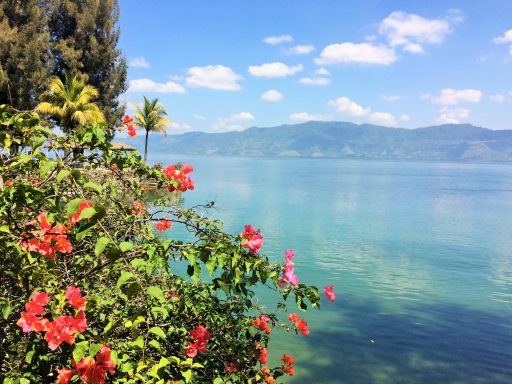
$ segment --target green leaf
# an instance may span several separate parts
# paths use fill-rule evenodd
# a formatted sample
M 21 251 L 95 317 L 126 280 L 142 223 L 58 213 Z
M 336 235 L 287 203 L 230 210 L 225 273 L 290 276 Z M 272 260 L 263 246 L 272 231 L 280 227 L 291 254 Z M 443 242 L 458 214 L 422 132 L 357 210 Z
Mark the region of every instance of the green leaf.
M 149 329 L 149 332 L 154 334 L 160 338 L 165 340 L 166 339 L 166 335 L 162 328 L 156 326 Z
M 9 304 L 4 306 L 3 305 L 2 312 L 2 316 L 4 320 L 8 320 L 7 319 L 12 312 L 12 308 Z
M 32 361 L 32 359 L 35 352 L 36 351 L 32 349 L 32 350 L 27 353 L 25 359 L 25 360 L 29 365 Z
M 209 275 L 212 276 L 217 267 L 217 260 L 215 256 L 212 256 L 206 263 L 206 265 Z
M 127 252 L 133 249 L 134 247 L 134 245 L 132 243 L 128 242 L 121 242 L 120 244 L 120 248 L 122 252 Z
M 103 345 L 99 343 L 93 343 L 90 348 L 89 355 L 91 357 L 93 357 L 99 352 Z
M 98 239 L 95 246 L 95 255 L 98 256 L 103 252 L 110 241 L 109 239 L 105 237 L 102 237 Z
M 82 210 L 82 212 L 81 212 L 78 220 L 89 219 L 95 215 L 96 214 L 96 210 L 94 207 L 90 207 Z
M 117 281 L 116 288 L 118 289 L 127 281 L 131 279 L 134 279 L 135 277 L 133 274 L 133 273 L 126 271 L 121 271 L 121 274 Z
M 223 384 L 224 382 L 222 378 L 218 377 L 214 379 L 213 384 Z
M 67 211 L 68 215 L 72 215 L 78 211 L 80 205 L 83 200 L 82 198 L 76 198 L 68 202 L 67 207 Z
M 10 229 L 7 225 L 3 225 L 1 226 L 0 227 L 0 232 L 9 233 L 10 233 Z
M 185 371 L 181 371 L 181 373 L 184 378 L 186 383 L 189 383 L 191 381 L 192 377 L 192 372 L 191 370 L 187 370 Z
M 164 293 L 163 292 L 161 288 L 157 286 L 151 286 L 146 289 L 147 294 L 161 301 L 165 301 Z
M 60 182 L 65 178 L 70 175 L 70 171 L 66 170 L 67 169 L 63 169 L 59 171 L 56 178 L 57 182 Z
M 88 341 L 84 341 L 82 342 L 76 343 L 73 352 L 73 359 L 78 362 L 86 355 L 88 350 L 89 350 L 89 343 Z
M 161 347 L 160 343 L 156 340 L 155 341 L 154 339 L 149 341 L 148 345 L 153 347 L 154 348 L 159 351 L 161 351 Z
M 97 184 L 93 182 L 89 181 L 82 186 L 85 188 L 90 189 L 100 194 L 102 193 L 102 187 Z
M 22 384 L 30 384 L 30 380 L 29 380 L 25 378 L 20 378 L 19 383 Z
M 151 309 L 151 313 L 152 313 L 155 319 L 156 319 L 158 314 L 160 314 L 161 315 L 163 320 L 167 319 L 169 317 L 169 313 L 167 309 L 163 307 L 152 307 Z
M 135 341 L 131 342 L 132 345 L 139 348 L 140 349 L 144 349 L 144 340 L 143 336 L 138 336 Z
M 96 227 L 96 224 L 94 223 L 88 223 L 85 225 L 80 227 L 80 228 L 76 235 L 76 240 L 79 241 L 89 233 L 92 229 Z
M 44 160 L 46 161 L 41 161 L 39 169 L 39 177 L 43 178 L 51 171 L 57 166 L 57 162 L 52 160 Z

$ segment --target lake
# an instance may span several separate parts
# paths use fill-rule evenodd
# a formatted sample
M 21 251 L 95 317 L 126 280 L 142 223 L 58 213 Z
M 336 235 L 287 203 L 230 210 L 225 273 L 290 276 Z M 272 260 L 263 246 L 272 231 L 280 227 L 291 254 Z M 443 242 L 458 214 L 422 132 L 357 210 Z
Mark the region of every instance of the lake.
M 262 251 L 281 263 L 285 248 L 295 249 L 296 272 L 301 281 L 321 288 L 334 283 L 337 299 L 333 304 L 322 297 L 322 308 L 305 314 L 312 332 L 307 337 L 277 333 L 269 350 L 275 360 L 285 352 L 296 357 L 296 376 L 287 379 L 287 383 L 407 384 L 456 383 L 512 383 L 512 166 L 503 164 L 485 164 L 363 161 L 332 159 L 284 159 L 184 156 L 157 154 L 150 160 L 167 164 L 179 161 L 193 164 L 197 190 L 183 194 L 187 206 L 214 200 L 218 209 L 212 215 L 225 221 L 225 230 L 236 235 L 246 223 L 261 229 L 265 243 Z

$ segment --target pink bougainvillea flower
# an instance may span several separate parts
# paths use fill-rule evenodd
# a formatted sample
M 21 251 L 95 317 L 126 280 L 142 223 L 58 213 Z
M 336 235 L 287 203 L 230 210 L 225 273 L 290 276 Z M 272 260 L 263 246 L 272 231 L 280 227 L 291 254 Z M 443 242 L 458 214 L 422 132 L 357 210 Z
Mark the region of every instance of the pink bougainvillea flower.
M 185 353 L 187 356 L 192 358 L 196 356 L 198 352 L 196 347 L 195 347 L 194 343 L 189 343 L 186 349 L 185 348 Z
M 263 244 L 263 237 L 260 233 L 260 230 L 255 230 L 252 225 L 245 225 L 244 230 L 240 235 L 242 239 L 242 247 L 247 248 L 250 253 L 257 254 L 262 246 Z
M 331 301 L 334 301 L 336 297 L 336 296 L 333 290 L 333 285 L 328 285 L 324 288 L 324 292 L 325 294 L 327 299 Z
M 32 331 L 41 332 L 46 330 L 48 325 L 49 321 L 36 315 L 26 311 L 20 313 L 20 318 L 17 323 L 18 327 L 19 325 L 25 333 L 32 332 Z
M 190 337 L 196 341 L 193 343 L 189 343 L 187 348 L 185 350 L 185 354 L 190 357 L 195 357 L 198 352 L 205 352 L 207 349 L 207 342 L 211 336 L 210 332 L 203 326 L 199 326 L 188 332 Z
M 45 339 L 48 343 L 48 345 L 51 350 L 56 350 L 63 342 L 70 345 L 74 344 L 76 335 L 84 331 L 87 328 L 84 311 L 80 311 L 76 317 L 68 316 L 59 316 L 53 321 L 48 323 L 46 330 Z
M 189 332 L 191 338 L 201 340 L 208 340 L 211 336 L 211 335 L 206 328 L 202 326 L 199 326 Z
M 294 250 L 285 250 L 285 261 L 283 277 L 278 280 L 278 285 L 283 289 L 288 283 L 296 287 L 299 283 L 298 275 L 297 277 L 294 273 L 294 264 L 292 261 L 294 257 Z
M 80 289 L 76 287 L 72 285 L 67 288 L 65 295 L 70 305 L 77 309 L 81 311 L 85 310 L 86 297 L 82 297 Z
M 96 356 L 96 359 L 89 357 L 84 357 L 78 364 L 72 359 L 72 364 L 76 369 L 64 368 L 59 370 L 58 384 L 67 384 L 74 374 L 78 375 L 79 379 L 86 384 L 102 384 L 106 383 L 106 371 L 113 375 L 115 374 L 116 363 L 111 358 L 111 351 L 109 347 L 104 345 Z
M 158 232 L 162 232 L 168 229 L 172 228 L 173 225 L 171 220 L 165 219 L 159 219 L 155 224 L 155 226 Z
M 116 363 L 112 360 L 111 355 L 111 350 L 108 346 L 104 345 L 99 352 L 96 357 L 96 361 L 97 365 L 108 372 L 112 375 L 114 375 L 116 366 Z
M 285 250 L 285 258 L 286 262 L 292 262 L 292 261 L 294 257 L 294 250 Z

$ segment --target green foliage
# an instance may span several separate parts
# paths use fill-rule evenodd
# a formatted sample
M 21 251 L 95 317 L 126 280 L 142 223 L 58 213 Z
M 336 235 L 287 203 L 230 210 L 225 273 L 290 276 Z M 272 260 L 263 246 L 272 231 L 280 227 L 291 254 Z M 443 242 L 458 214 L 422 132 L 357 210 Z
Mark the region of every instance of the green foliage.
M 319 306 L 318 289 L 302 284 L 281 289 L 277 283 L 284 266 L 270 262 L 266 256 L 248 252 L 242 245 L 240 236 L 233 236 L 222 231 L 222 223 L 208 218 L 205 213 L 212 204 L 186 209 L 174 205 L 175 195 L 171 193 L 161 194 L 144 210 L 133 202 L 145 201 L 144 183 L 162 189 L 175 184 L 159 168 L 147 167 L 138 153 L 113 152 L 100 124 L 87 124 L 76 132 L 60 138 L 47 128 L 35 113 L 15 113 L 6 106 L 0 106 L 0 176 L 0 263 L 2 292 L 0 300 L 0 381 L 7 383 L 28 383 L 55 382 L 59 369 L 95 359 L 103 353 L 104 345 L 112 350 L 115 372 L 107 375 L 110 383 L 257 383 L 268 382 L 284 374 L 284 365 L 263 372 L 258 360 L 270 337 L 252 324 L 263 312 L 254 295 L 255 287 L 268 288 L 283 296 L 275 311 L 264 310 L 270 325 L 278 324 L 278 308 L 285 309 L 287 296 L 294 296 L 299 309 Z M 70 306 L 71 301 L 64 294 L 71 285 L 78 287 L 87 298 L 85 312 L 88 328 L 76 333 L 74 343 L 62 343 L 52 352 L 42 331 L 23 332 L 17 322 L 34 292 L 46 292 L 50 297 L 42 315 L 51 321 L 65 315 L 78 317 L 81 311 Z M 174 227 L 183 226 L 190 232 L 190 239 L 164 239 L 156 234 L 151 224 L 163 217 L 173 221 Z M 185 350 L 193 340 L 190 331 L 203 326 L 210 334 L 204 351 L 191 358 Z M 35 247 L 26 246 L 30 240 L 46 242 L 39 231 L 43 231 L 41 213 L 45 213 L 50 226 L 48 244 L 58 249 L 52 258 Z M 87 149 L 80 157 L 82 168 L 72 168 L 62 157 L 62 152 L 70 151 L 75 142 Z M 70 242 L 71 250 L 56 241 L 65 239 Z M 11 151 L 13 142 L 24 151 Z M 188 273 L 181 273 L 184 265 Z

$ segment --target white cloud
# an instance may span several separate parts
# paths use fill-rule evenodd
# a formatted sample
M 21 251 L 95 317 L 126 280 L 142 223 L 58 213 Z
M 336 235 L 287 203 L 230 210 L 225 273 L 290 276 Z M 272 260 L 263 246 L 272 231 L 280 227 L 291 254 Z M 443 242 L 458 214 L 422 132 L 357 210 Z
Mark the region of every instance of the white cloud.
M 277 45 L 285 42 L 289 42 L 293 41 L 293 37 L 291 35 L 287 34 L 288 35 L 269 36 L 263 39 L 263 43 L 264 42 L 271 45 Z
M 469 117 L 471 111 L 465 108 L 461 108 L 451 109 L 447 107 L 444 107 L 438 111 L 441 114 L 434 121 L 441 124 L 458 124 L 462 121 L 466 121 Z
M 315 63 L 319 65 L 330 65 L 342 63 L 356 63 L 375 64 L 388 65 L 396 61 L 397 58 L 393 49 L 380 45 L 379 46 L 368 43 L 361 43 L 357 44 L 349 42 L 338 44 L 331 44 L 324 48 L 320 55 L 320 57 L 315 59 Z
M 512 55 L 512 29 L 509 29 L 501 36 L 494 38 L 493 41 L 497 44 L 511 44 L 509 47 L 509 54 Z
M 384 94 L 380 96 L 382 97 L 381 98 L 386 101 L 391 102 L 399 101 L 402 98 L 398 95 L 388 95 Z
M 274 62 L 272 63 L 266 63 L 259 66 L 249 66 L 248 71 L 251 75 L 258 77 L 264 77 L 268 78 L 283 77 L 287 76 L 292 75 L 303 70 L 303 66 L 301 64 L 294 66 L 289 66 L 283 63 L 279 62 Z
M 394 127 L 398 124 L 397 123 L 396 119 L 392 114 L 384 112 L 371 112 L 368 116 L 368 120 L 373 123 L 381 125 Z
M 237 114 L 231 116 L 230 119 L 234 121 L 247 120 L 253 120 L 256 118 L 251 113 L 247 112 L 241 112 Z
M 140 79 L 130 80 L 129 83 L 128 92 L 139 92 L 144 93 L 144 92 L 167 93 L 185 93 L 185 88 L 179 84 L 171 81 L 164 83 L 157 83 L 152 80 L 144 78 Z
M 313 77 L 315 78 L 308 77 L 304 77 L 299 80 L 300 85 L 301 84 L 308 85 L 315 85 L 324 86 L 330 84 L 330 80 L 329 78 L 321 77 Z
M 402 121 L 408 121 L 410 120 L 410 116 L 406 114 L 403 114 L 398 118 Z
M 392 47 L 400 46 L 405 50 L 411 53 L 423 53 L 423 48 L 422 44 L 430 44 L 441 43 L 452 30 L 451 25 L 462 20 L 460 16 L 443 19 L 428 19 L 415 14 L 410 14 L 400 11 L 392 13 L 381 22 L 379 29 L 379 34 L 385 35 Z
M 234 72 L 231 68 L 220 65 L 210 65 L 203 67 L 192 67 L 187 70 L 188 76 L 186 79 L 186 83 L 191 87 L 200 87 L 218 90 L 238 91 L 242 88 L 237 82 L 243 78 L 242 76 Z
M 494 38 L 493 41 L 498 44 L 505 44 L 512 43 L 512 29 L 509 29 L 501 36 Z
M 278 102 L 282 100 L 284 96 L 279 92 L 276 90 L 268 90 L 261 95 L 261 100 L 268 102 Z
M 397 120 L 395 116 L 389 113 L 385 112 L 372 111 L 370 107 L 364 107 L 345 97 L 340 97 L 335 100 L 328 101 L 328 105 L 336 110 L 337 113 L 348 116 L 357 117 L 366 117 L 370 122 L 381 125 L 389 126 L 393 127 L 397 125 Z
M 141 55 L 140 57 L 136 57 L 132 58 L 129 62 L 129 67 L 138 68 L 149 68 L 150 66 L 149 62 L 143 57 Z
M 199 120 L 206 120 L 206 117 L 202 115 L 198 114 L 194 114 L 193 117 Z
M 189 124 L 185 123 L 171 122 L 169 125 L 171 129 L 170 129 L 168 133 L 173 133 L 178 134 L 188 132 L 196 131 L 198 129 L 196 129 L 192 126 Z
M 310 114 L 306 112 L 302 112 L 298 113 L 294 113 L 289 116 L 290 121 L 298 121 L 302 122 L 313 121 L 327 121 L 332 120 L 332 116 L 330 115 L 314 114 Z
M 498 103 L 502 103 L 506 101 L 507 99 L 504 95 L 498 94 L 494 94 L 496 95 L 490 95 L 489 98 L 493 101 Z
M 320 68 L 316 70 L 315 73 L 319 75 L 323 75 L 326 76 L 330 75 L 330 73 L 327 69 L 323 68 Z
M 288 54 L 292 54 L 299 55 L 307 54 L 311 53 L 315 49 L 313 45 L 297 45 L 291 48 L 286 51 Z
M 428 100 L 435 104 L 448 105 L 456 105 L 460 103 L 479 103 L 483 94 L 480 90 L 472 89 L 458 89 L 447 88 L 441 90 L 439 95 L 435 95 L 427 94 L 421 96 L 421 99 Z
M 336 112 L 340 114 L 345 115 L 356 117 L 360 117 L 368 115 L 371 111 L 370 108 L 365 108 L 358 104 L 352 101 L 346 97 L 340 97 L 335 100 L 328 101 L 328 105 L 336 110 Z

